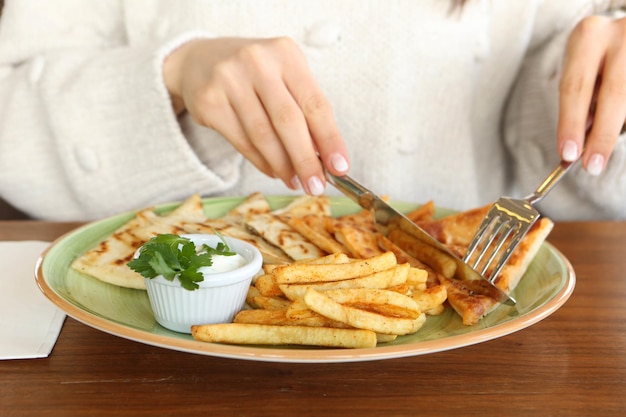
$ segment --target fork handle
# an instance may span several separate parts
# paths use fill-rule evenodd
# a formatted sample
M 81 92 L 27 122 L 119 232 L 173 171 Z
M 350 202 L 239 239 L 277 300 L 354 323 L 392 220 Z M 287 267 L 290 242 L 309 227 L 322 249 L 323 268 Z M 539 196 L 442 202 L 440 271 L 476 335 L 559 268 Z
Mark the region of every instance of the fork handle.
M 570 169 L 576 161 L 570 162 L 565 161 L 561 161 L 559 165 L 554 169 L 538 187 L 535 192 L 526 198 L 528 202 L 532 205 L 537 203 L 542 200 Z

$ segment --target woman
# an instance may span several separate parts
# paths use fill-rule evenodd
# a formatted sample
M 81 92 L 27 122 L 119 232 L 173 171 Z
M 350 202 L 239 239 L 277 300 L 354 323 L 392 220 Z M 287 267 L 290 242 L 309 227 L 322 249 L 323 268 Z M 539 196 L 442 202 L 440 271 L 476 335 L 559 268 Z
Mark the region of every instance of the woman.
M 417 203 L 432 199 L 439 205 L 463 209 L 488 203 L 503 194 L 524 194 L 532 191 L 560 159 L 582 160 L 545 201 L 542 210 L 555 219 L 626 218 L 626 144 L 618 135 L 626 114 L 626 23 L 614 14 L 626 1 L 558 0 L 465 1 L 462 6 L 440 0 L 412 1 L 192 1 L 56 1 L 31 6 L 30 1 L 7 2 L 0 23 L 0 63 L 1 67 L 0 196 L 33 217 L 52 219 L 91 219 L 160 202 L 182 199 L 193 193 L 244 195 L 256 190 L 269 194 L 325 192 L 322 165 L 335 174 L 349 174 L 380 194 Z M 592 124 L 586 143 L 585 131 Z

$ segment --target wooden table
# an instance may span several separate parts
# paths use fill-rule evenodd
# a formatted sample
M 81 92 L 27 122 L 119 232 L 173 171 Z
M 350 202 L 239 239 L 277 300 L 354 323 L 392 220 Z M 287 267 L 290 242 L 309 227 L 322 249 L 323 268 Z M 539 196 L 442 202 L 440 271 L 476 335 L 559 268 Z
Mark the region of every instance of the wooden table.
M 429 355 L 382 361 L 333 364 L 282 364 L 224 359 L 178 352 L 150 346 L 106 334 L 68 318 L 50 357 L 45 359 L 0 361 L 0 416 L 155 416 L 159 415 L 248 416 L 491 416 L 622 416 L 626 410 L 626 222 L 558 223 L 548 239 L 570 259 L 577 274 L 577 288 L 568 302 L 552 316 L 529 328 L 495 340 L 464 348 Z M 0 223 L 0 240 L 35 239 L 52 239 L 77 224 L 17 221 Z

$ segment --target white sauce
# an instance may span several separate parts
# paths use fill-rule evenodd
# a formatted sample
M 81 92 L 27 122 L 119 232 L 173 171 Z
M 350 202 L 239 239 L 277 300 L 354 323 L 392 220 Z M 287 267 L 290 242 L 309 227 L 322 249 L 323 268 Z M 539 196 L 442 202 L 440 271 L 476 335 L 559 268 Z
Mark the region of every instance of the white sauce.
M 212 266 L 205 266 L 198 268 L 198 272 L 199 272 L 205 275 L 210 274 L 230 271 L 238 268 L 246 264 L 247 262 L 246 258 L 241 255 L 237 253 L 237 254 L 231 256 L 215 255 L 212 256 Z

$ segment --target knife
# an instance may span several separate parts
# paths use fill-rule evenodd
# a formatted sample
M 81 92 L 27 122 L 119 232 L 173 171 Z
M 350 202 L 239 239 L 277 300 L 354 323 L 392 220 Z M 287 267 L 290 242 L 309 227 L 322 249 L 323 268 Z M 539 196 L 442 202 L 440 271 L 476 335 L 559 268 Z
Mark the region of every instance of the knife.
M 372 212 L 378 231 L 388 238 L 388 232 L 393 228 L 398 228 L 416 239 L 449 257 L 456 265 L 458 276 L 465 280 L 477 281 L 477 285 L 472 285 L 472 291 L 481 295 L 486 295 L 502 303 L 512 306 L 516 304 L 515 300 L 476 271 L 451 252 L 448 248 L 425 231 L 374 193 L 348 176 L 336 176 L 326 170 L 325 175 L 329 182 L 341 192 L 362 207 Z

